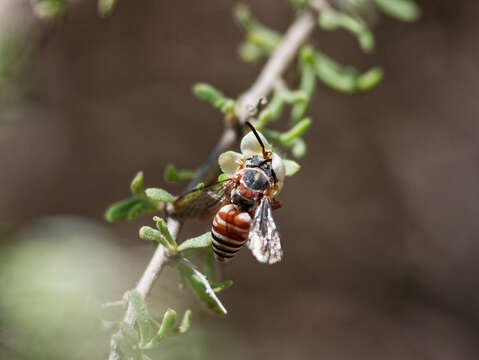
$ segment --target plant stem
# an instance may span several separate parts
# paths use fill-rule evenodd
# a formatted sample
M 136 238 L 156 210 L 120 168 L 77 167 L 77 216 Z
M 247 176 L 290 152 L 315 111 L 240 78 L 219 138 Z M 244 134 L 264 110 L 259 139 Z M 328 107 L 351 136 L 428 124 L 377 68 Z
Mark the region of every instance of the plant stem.
M 241 123 L 245 122 L 249 116 L 252 108 L 255 108 L 260 98 L 268 95 L 276 84 L 277 81 L 280 80 L 283 74 L 294 60 L 299 49 L 308 38 L 316 24 L 315 16 L 311 12 L 307 11 L 300 15 L 296 20 L 289 28 L 281 42 L 268 60 L 252 87 L 240 97 L 240 104 L 238 116 Z
M 189 184 L 188 189 L 192 189 L 196 184 L 212 177 L 217 171 L 217 158 L 222 152 L 232 149 L 242 134 L 242 126 L 255 110 L 260 99 L 268 95 L 294 60 L 299 49 L 308 38 L 315 26 L 316 22 L 313 13 L 307 11 L 302 14 L 291 24 L 284 37 L 263 68 L 254 84 L 240 97 L 237 118 L 225 128 L 224 132 L 219 141 L 200 170 L 198 176 Z M 155 282 L 168 260 L 166 249 L 159 244 L 152 258 L 135 288 L 144 298 L 148 296 Z M 182 224 L 180 220 L 175 218 L 171 207 L 167 207 L 166 211 L 167 219 L 167 226 L 173 238 L 177 238 Z M 128 308 L 123 320 L 131 326 L 135 324 L 135 316 L 132 305 L 128 301 Z M 120 360 L 120 355 L 117 347 L 112 337 L 109 360 Z

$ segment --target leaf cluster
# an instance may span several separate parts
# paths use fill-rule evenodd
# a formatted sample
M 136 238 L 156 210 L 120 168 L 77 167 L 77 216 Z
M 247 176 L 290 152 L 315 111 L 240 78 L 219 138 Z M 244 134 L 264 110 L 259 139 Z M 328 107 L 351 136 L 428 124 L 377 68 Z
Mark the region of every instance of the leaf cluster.
M 71 4 L 72 0 L 30 0 L 33 9 L 36 16 L 41 19 L 48 21 L 53 20 L 62 16 L 66 14 Z M 106 16 L 110 14 L 114 9 L 118 0 L 97 0 L 97 11 L 100 16 Z
M 144 352 L 144 350 L 150 350 L 158 347 L 162 341 L 168 336 L 172 336 L 185 333 L 190 329 L 192 318 L 192 314 L 191 310 L 186 310 L 179 324 L 176 324 L 177 313 L 169 307 L 164 314 L 160 323 L 150 316 L 145 300 L 141 294 L 135 290 L 131 290 L 128 295 L 129 300 L 134 310 L 136 322 L 134 327 L 125 322 L 118 323 L 121 330 L 122 331 L 114 335 L 112 339 L 118 348 L 122 358 L 136 360 L 145 360 L 150 358 Z
M 219 283 L 214 283 L 214 262 L 211 245 L 212 240 L 209 232 L 194 238 L 189 239 L 178 245 L 169 232 L 163 219 L 155 216 L 156 229 L 144 225 L 139 231 L 140 239 L 156 242 L 159 246 L 163 246 L 168 250 L 169 265 L 177 268 L 180 280 L 180 289 L 184 288 L 185 283 L 189 284 L 196 297 L 209 309 L 220 315 L 226 315 L 228 312 L 216 294 L 232 286 L 232 280 Z M 134 309 L 136 322 L 134 328 L 123 321 L 118 324 L 122 331 L 113 336 L 113 340 L 124 358 L 129 359 L 149 359 L 143 351 L 156 348 L 166 336 L 183 334 L 188 330 L 191 324 L 192 312 L 187 310 L 178 326 L 176 326 L 176 312 L 170 308 L 166 311 L 161 322 L 157 321 L 150 316 L 143 296 L 138 291 L 134 290 L 129 292 L 129 300 Z M 204 274 L 187 258 L 195 254 L 197 250 L 204 250 L 206 254 L 204 262 Z

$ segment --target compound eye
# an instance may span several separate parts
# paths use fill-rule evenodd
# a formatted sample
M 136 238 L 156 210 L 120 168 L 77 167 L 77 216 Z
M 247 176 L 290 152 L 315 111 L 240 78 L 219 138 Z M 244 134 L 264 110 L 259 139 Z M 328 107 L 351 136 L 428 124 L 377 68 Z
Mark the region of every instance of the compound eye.
M 248 158 L 247 159 L 245 162 L 245 167 L 259 167 L 261 163 L 261 161 L 257 155 L 253 155 Z

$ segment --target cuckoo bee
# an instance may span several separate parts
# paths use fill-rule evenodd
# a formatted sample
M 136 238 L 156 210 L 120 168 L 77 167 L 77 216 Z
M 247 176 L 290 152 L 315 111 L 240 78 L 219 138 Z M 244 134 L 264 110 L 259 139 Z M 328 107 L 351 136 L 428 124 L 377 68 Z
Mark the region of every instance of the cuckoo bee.
M 219 159 L 220 166 L 225 174 L 230 175 L 227 180 L 210 185 L 183 195 L 174 203 L 175 211 L 179 216 L 198 217 L 203 217 L 214 209 L 215 213 L 211 229 L 213 250 L 217 260 L 221 262 L 229 262 L 245 243 L 259 262 L 272 264 L 280 261 L 283 254 L 278 230 L 272 215 L 272 210 L 279 208 L 281 203 L 275 199 L 283 184 L 285 175 L 284 165 L 280 157 L 271 151 L 271 147 L 265 138 L 248 122 L 246 123 L 252 130 L 242 140 L 241 145 L 242 155 L 231 151 L 221 155 Z

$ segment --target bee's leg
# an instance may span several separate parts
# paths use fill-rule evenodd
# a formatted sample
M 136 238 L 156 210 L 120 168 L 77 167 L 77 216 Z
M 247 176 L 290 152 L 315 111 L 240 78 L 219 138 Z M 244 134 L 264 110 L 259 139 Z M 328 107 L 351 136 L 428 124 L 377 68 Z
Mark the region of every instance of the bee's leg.
M 239 184 L 242 177 L 243 176 L 239 173 L 236 173 L 231 179 L 235 184 Z
M 273 199 L 271 204 L 272 210 L 275 210 L 281 208 L 282 206 L 281 202 L 279 200 Z

